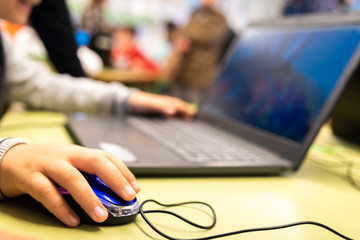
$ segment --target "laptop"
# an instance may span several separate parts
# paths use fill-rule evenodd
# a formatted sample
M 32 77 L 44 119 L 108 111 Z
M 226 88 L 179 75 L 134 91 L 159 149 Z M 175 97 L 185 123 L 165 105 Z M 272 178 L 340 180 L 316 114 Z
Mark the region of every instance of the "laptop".
M 288 18 L 250 24 L 233 43 L 199 108 L 199 112 L 193 122 L 155 117 L 129 116 L 122 119 L 106 116 L 95 116 L 78 113 L 68 116 L 68 126 L 70 131 L 80 144 L 89 147 L 100 148 L 113 153 L 123 160 L 133 173 L 139 176 L 158 176 L 249 175 L 278 175 L 294 172 L 300 167 L 308 150 L 322 125 L 327 121 L 330 113 L 359 62 L 360 16 L 352 15 L 321 15 L 305 17 Z

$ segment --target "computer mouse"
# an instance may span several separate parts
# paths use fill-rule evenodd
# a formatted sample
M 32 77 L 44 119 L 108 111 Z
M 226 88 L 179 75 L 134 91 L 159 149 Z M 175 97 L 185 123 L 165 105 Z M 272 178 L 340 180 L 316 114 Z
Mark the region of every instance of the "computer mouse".
M 100 223 L 93 221 L 87 214 L 73 198 L 67 190 L 61 187 L 57 187 L 58 191 L 61 193 L 65 200 L 74 211 L 79 217 L 81 223 L 93 224 L 100 225 L 120 225 L 129 223 L 133 221 L 136 217 L 139 211 L 139 203 L 136 198 L 130 201 L 126 201 L 120 197 L 110 189 L 111 188 L 101 181 L 97 176 L 84 173 L 83 174 L 89 183 L 94 192 L 108 211 L 108 218 L 104 222 Z

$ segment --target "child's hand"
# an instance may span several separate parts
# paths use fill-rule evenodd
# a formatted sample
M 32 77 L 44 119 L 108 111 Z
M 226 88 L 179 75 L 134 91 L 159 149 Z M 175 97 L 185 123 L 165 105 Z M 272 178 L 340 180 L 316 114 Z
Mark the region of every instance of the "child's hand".
M 4 195 L 8 197 L 15 197 L 24 194 L 29 194 L 43 205 L 59 219 L 67 225 L 73 227 L 79 225 L 79 219 L 62 197 L 57 190 L 54 184 L 55 183 L 68 190 L 72 196 L 92 219 L 97 222 L 102 222 L 106 220 L 108 213 L 83 176 L 80 171 L 96 175 L 116 193 L 124 199 L 129 200 L 134 199 L 140 188 L 134 176 L 125 165 L 122 161 L 113 155 L 101 150 L 86 148 L 74 145 L 45 145 L 21 144 L 13 147 L 5 154 L 1 163 L 0 180 L 0 186 Z
M 181 99 L 169 96 L 160 95 L 143 92 L 139 91 L 140 92 L 135 92 L 130 96 L 129 101 L 129 105 L 132 113 L 140 114 L 155 113 L 159 113 L 170 117 L 177 116 L 181 116 L 187 118 L 191 118 L 195 115 L 196 111 L 196 107 L 194 105 L 187 103 Z

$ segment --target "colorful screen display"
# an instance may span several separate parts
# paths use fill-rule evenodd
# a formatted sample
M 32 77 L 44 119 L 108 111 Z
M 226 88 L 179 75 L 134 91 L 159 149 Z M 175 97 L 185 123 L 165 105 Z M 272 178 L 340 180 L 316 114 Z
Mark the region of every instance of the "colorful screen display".
M 290 139 L 299 142 L 303 141 L 306 135 L 351 59 L 357 49 L 360 38 L 360 26 L 342 26 L 321 28 L 270 30 L 262 29 L 247 30 L 238 41 L 227 61 L 210 89 L 204 104 L 204 109 L 221 116 L 225 116 Z

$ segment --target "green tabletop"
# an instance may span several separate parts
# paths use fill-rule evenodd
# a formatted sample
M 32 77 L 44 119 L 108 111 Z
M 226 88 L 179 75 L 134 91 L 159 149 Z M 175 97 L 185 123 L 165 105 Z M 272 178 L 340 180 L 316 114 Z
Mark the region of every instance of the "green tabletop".
M 333 137 L 329 128 L 326 124 L 311 149 L 302 167 L 295 173 L 283 176 L 261 177 L 252 177 L 146 178 L 137 178 L 142 188 L 138 196 L 140 202 L 150 198 L 166 203 L 174 203 L 184 201 L 205 201 L 214 207 L 218 217 L 216 227 L 210 231 L 204 230 L 198 230 L 186 225 L 171 217 L 157 214 L 149 216 L 164 232 L 178 238 L 196 238 L 249 228 L 267 227 L 301 221 L 318 221 L 352 238 L 360 238 L 358 219 L 360 215 L 360 191 L 350 183 L 356 184 L 356 179 L 360 179 L 360 147 L 340 140 Z M 0 231 L 10 232 L 45 240 L 50 239 L 104 239 L 108 240 L 127 239 L 163 239 L 157 234 L 151 230 L 140 216 L 132 223 L 121 226 L 103 227 L 83 224 L 73 229 L 67 227 L 54 218 L 46 215 L 39 211 L 32 202 L 16 199 L 0 202 Z M 14 112 L 6 115 L 2 122 L 0 130 L 0 137 L 14 136 L 27 138 L 31 143 L 71 143 L 72 141 L 64 126 L 66 119 L 63 114 L 50 112 Z M 294 239 L 341 239 L 326 230 L 313 226 L 299 226 L 288 229 L 265 232 L 248 233 L 241 235 L 224 238 L 225 239 Z M 196 207 L 182 207 L 173 210 L 204 224 L 210 223 L 210 218 L 203 210 Z M 156 208 L 150 204 L 147 208 Z

